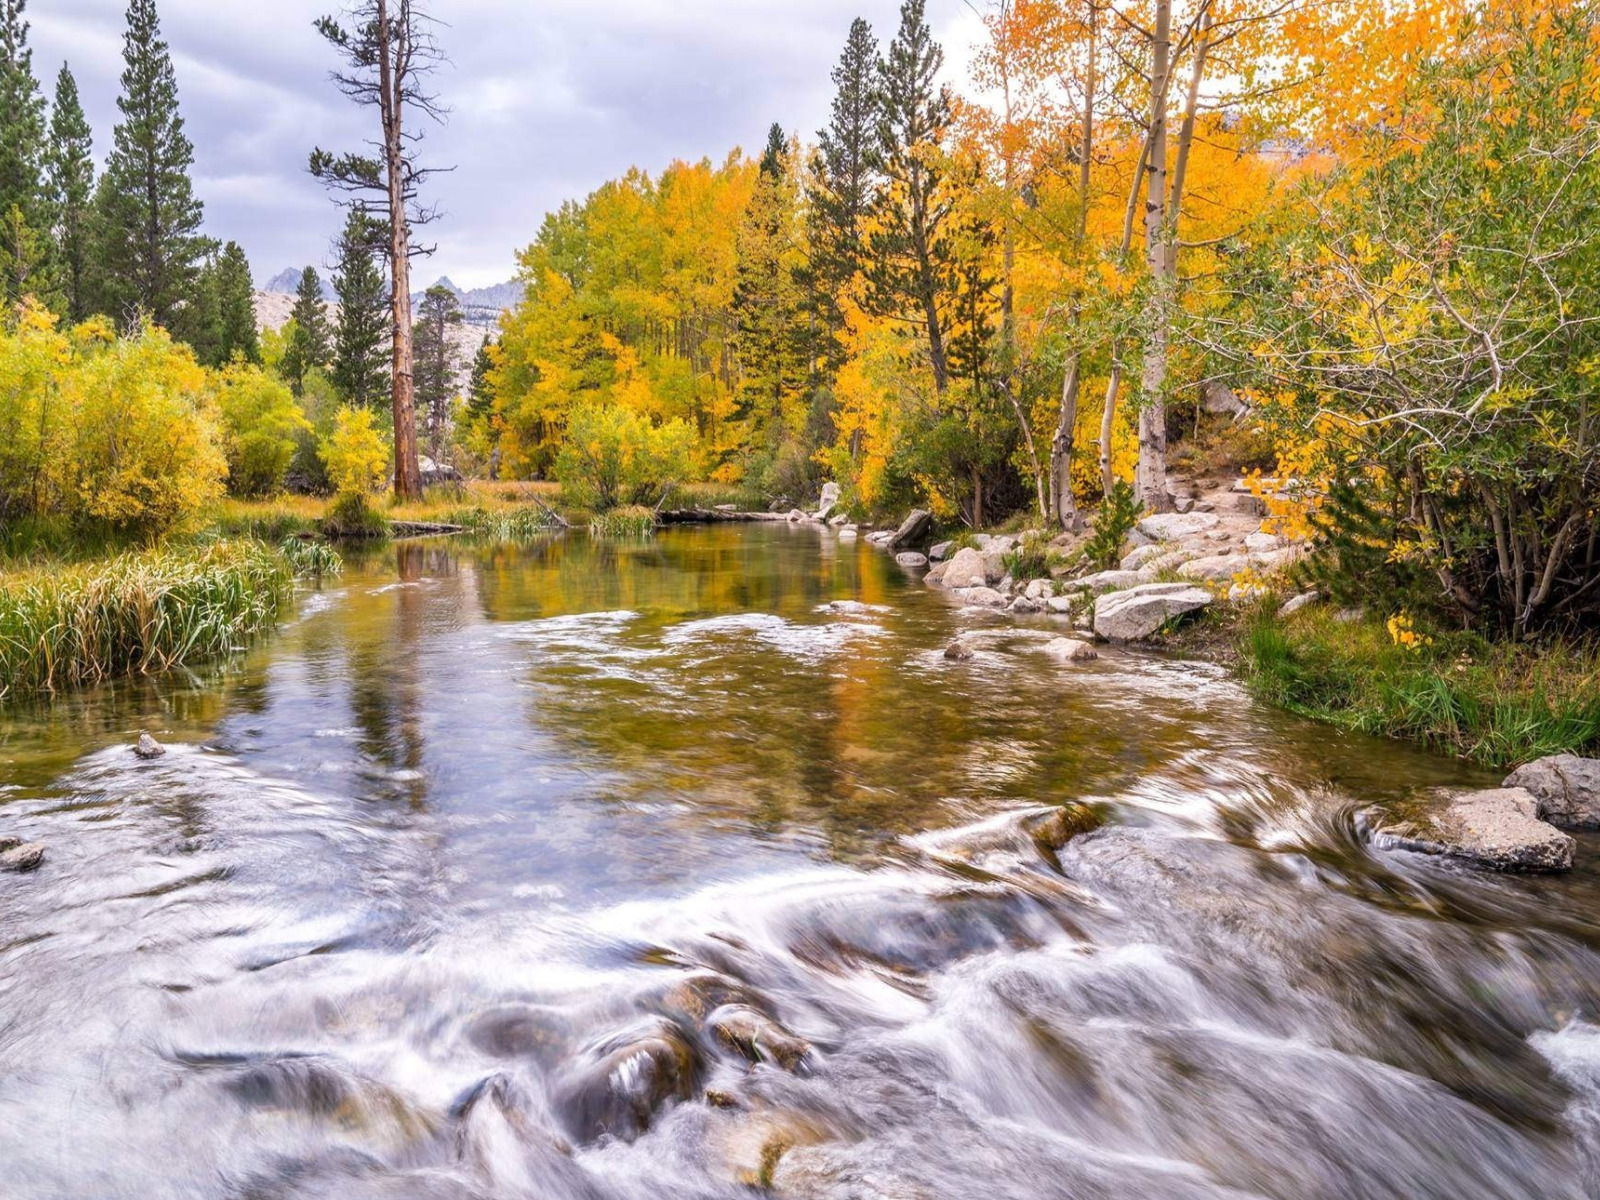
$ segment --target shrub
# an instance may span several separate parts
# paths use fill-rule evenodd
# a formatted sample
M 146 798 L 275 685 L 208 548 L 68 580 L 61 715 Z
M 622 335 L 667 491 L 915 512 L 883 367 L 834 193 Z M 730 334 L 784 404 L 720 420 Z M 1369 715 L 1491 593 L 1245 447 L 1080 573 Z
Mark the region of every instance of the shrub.
M 295 453 L 298 435 L 311 429 L 288 387 L 259 368 L 243 362 L 227 366 L 218 376 L 218 405 L 226 433 L 230 491 L 243 496 L 267 496 L 281 489 Z
M 1091 536 L 1085 543 L 1083 553 L 1088 562 L 1100 569 L 1111 569 L 1119 561 L 1124 543 L 1137 521 L 1140 509 L 1132 487 L 1124 481 L 1117 480 L 1095 515 Z
M 1020 582 L 1049 577 L 1051 567 L 1055 564 L 1057 557 L 1049 548 L 1049 535 L 1037 530 L 1023 532 L 1016 547 L 1001 556 L 1006 571 L 1014 580 Z
M 390 531 L 389 522 L 371 506 L 367 496 L 357 492 L 342 492 L 335 498 L 320 524 L 321 532 L 327 537 L 339 539 L 367 539 L 388 537 Z
M 134 336 L 119 338 L 105 321 L 92 321 L 63 334 L 45 311 L 26 305 L 11 319 L 0 321 L 0 521 L 28 517 L 59 517 L 80 528 L 98 528 L 139 537 L 155 537 L 191 518 L 221 495 L 227 467 L 211 378 L 186 349 L 157 327 L 147 326 Z
M 575 408 L 568 417 L 566 434 L 555 462 L 555 475 L 562 485 L 564 497 L 570 502 L 603 511 L 625 504 L 636 504 L 654 500 L 688 473 L 694 436 L 689 426 L 678 418 L 653 427 L 645 416 L 619 405 L 586 405 Z
M 333 431 L 323 443 L 323 457 L 330 481 L 341 498 L 351 496 L 364 500 L 383 491 L 386 483 L 390 459 L 389 448 L 375 426 L 372 410 L 365 408 L 355 408 L 345 405 L 336 412 Z

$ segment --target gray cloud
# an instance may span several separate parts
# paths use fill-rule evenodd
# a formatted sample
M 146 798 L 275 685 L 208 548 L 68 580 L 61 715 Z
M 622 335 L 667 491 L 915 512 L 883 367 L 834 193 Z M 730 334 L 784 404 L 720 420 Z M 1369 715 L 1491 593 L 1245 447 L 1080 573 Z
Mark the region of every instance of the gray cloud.
M 773 120 L 808 137 L 827 117 L 830 71 L 853 16 L 864 15 L 886 41 L 898 21 L 898 0 L 547 0 L 434 0 L 449 63 L 437 77 L 437 89 L 452 111 L 447 127 L 430 131 L 425 157 L 454 171 L 437 177 L 430 192 L 445 214 L 427 235 L 439 244 L 435 260 L 419 267 L 423 279 L 444 273 L 466 286 L 502 281 L 514 270 L 514 252 L 534 237 L 545 212 L 635 165 L 655 171 L 674 159 L 720 158 L 735 146 L 758 147 Z M 324 262 L 341 216 L 304 167 L 310 147 L 353 148 L 369 135 L 364 119 L 326 79 L 334 58 L 310 26 L 316 16 L 338 5 L 322 0 L 159 0 L 164 36 L 172 47 L 185 120 L 196 149 L 196 186 L 206 205 L 207 232 L 242 243 L 260 279 L 289 266 Z M 62 60 L 72 63 L 103 158 L 115 123 L 124 9 L 120 0 L 42 0 L 30 8 L 36 69 L 48 92 Z M 931 0 L 930 15 L 957 77 L 978 29 L 963 0 Z

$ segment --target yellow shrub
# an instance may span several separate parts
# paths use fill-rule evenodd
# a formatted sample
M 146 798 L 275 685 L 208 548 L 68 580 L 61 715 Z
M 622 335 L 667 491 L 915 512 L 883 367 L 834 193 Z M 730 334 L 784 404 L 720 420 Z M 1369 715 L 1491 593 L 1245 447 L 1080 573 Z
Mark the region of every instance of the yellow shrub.
M 295 433 L 311 428 L 287 386 L 255 365 L 238 361 L 217 373 L 217 394 L 220 413 L 226 431 L 230 490 L 241 496 L 269 495 L 281 488 L 295 451 Z
M 374 425 L 372 410 L 365 408 L 353 408 L 347 405 L 338 410 L 333 431 L 323 444 L 323 456 L 330 480 L 340 495 L 373 496 L 385 489 L 391 453 L 381 434 Z

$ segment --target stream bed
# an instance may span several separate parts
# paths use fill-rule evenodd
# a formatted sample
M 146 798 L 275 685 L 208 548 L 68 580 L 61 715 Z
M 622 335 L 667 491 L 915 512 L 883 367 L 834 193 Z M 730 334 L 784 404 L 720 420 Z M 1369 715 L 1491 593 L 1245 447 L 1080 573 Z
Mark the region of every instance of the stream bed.
M 754 1189 L 821 1200 L 1561 1199 L 1600 1196 L 1600 838 L 1579 834 L 1576 869 L 1562 877 L 1506 877 L 1361 843 L 1354 813 L 1428 785 L 1492 785 L 1498 778 L 1398 745 L 1347 735 L 1261 707 L 1218 667 L 1131 649 L 1064 666 L 1039 651 L 1065 620 L 956 609 L 877 550 L 812 527 L 719 525 L 611 544 L 574 533 L 524 545 L 429 539 L 387 545 L 298 600 L 279 633 L 228 664 L 0 710 L 0 830 L 47 846 L 39 871 L 0 877 L 0 1194 L 11 1200 L 748 1197 Z M 149 763 L 128 750 L 142 728 L 170 747 Z M 1085 833 L 1036 837 L 1063 805 Z M 942 657 L 958 631 L 978 649 L 969 662 Z

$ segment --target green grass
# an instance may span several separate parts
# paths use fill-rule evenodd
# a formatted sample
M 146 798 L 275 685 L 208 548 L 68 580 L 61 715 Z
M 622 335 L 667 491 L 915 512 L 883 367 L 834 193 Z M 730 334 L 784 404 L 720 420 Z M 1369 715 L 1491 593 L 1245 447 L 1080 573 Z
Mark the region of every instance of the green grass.
M 656 514 L 652 509 L 641 506 L 623 506 L 594 516 L 590 524 L 590 532 L 596 536 L 622 538 L 642 538 L 652 534 L 656 526 Z
M 447 510 L 438 519 L 444 523 L 459 525 L 466 531 L 475 535 L 502 540 L 519 540 L 548 533 L 558 525 L 550 510 L 533 505 L 523 505 L 514 507 L 491 509 L 480 506 Z
M 279 553 L 289 565 L 295 576 L 320 579 L 327 576 L 337 576 L 343 572 L 343 559 L 334 548 L 325 542 L 304 539 L 299 537 L 288 537 L 279 544 Z
M 1342 623 L 1325 608 L 1311 608 L 1283 621 L 1265 606 L 1242 625 L 1239 649 L 1241 667 L 1256 694 L 1289 710 L 1358 731 L 1407 739 L 1491 766 L 1509 766 L 1550 753 L 1600 753 L 1600 648 L 1556 642 L 1537 645 L 1494 643 L 1472 634 L 1433 632 L 1433 643 L 1412 649 L 1396 645 L 1384 624 L 1375 621 Z
M 372 540 L 386 538 L 390 535 L 390 521 L 362 496 L 353 493 L 337 497 L 328 507 L 319 524 L 320 531 L 327 537 L 338 540 Z
M 91 684 L 122 674 L 159 671 L 236 651 L 273 623 L 293 580 L 287 559 L 257 543 L 222 543 L 208 546 L 121 554 L 97 563 L 11 573 L 0 581 L 0 696 Z

